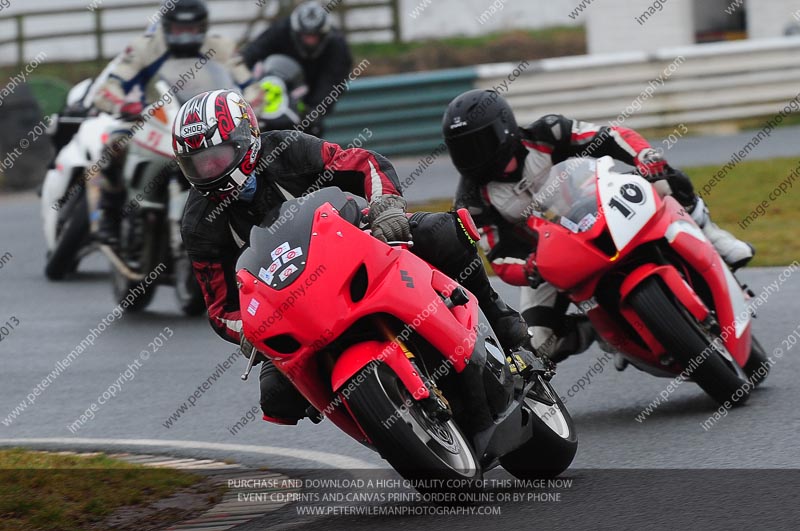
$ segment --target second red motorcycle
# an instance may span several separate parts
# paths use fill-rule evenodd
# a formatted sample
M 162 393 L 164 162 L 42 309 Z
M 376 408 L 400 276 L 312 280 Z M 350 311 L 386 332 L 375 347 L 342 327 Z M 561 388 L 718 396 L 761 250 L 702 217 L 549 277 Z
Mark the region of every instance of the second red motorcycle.
M 528 224 L 535 247 L 536 264 L 541 279 L 568 293 L 572 301 L 587 314 L 599 335 L 633 366 L 656 375 L 674 377 L 682 372 L 722 405 L 737 393 L 736 405 L 744 404 L 750 390 L 765 377 L 769 367 L 765 353 L 752 334 L 751 314 L 746 304 L 746 292 L 689 214 L 671 196 L 661 198 L 653 185 L 638 175 L 613 172 L 612 158 L 593 159 L 571 159 L 554 166 L 535 199 L 537 211 L 543 214 L 529 217 Z

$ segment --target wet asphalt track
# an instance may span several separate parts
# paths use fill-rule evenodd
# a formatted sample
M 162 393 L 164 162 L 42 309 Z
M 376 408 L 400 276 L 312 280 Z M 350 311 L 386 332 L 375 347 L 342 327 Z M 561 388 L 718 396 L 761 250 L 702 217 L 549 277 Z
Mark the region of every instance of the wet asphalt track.
M 767 381 L 745 407 L 731 412 L 707 432 L 700 425 L 717 408 L 698 388 L 685 383 L 643 424 L 633 419 L 669 382 L 630 369 L 618 373 L 607 363 L 586 388 L 567 400 L 579 431 L 579 451 L 568 477 L 575 480 L 573 488 L 562 490 L 561 503 L 503 503 L 500 516 L 484 518 L 443 516 L 358 516 L 300 517 L 292 507 L 240 529 L 326 528 L 332 529 L 410 528 L 464 529 L 476 527 L 569 528 L 637 527 L 672 528 L 691 525 L 718 529 L 724 522 L 751 523 L 771 521 L 771 528 L 785 528 L 796 521 L 794 498 L 787 495 L 800 485 L 799 473 L 762 472 L 736 475 L 695 469 L 797 468 L 800 463 L 797 435 L 800 426 L 797 351 L 785 353 Z M 178 314 L 171 289 L 162 288 L 147 313 L 126 315 L 115 322 L 10 425 L 0 424 L 2 444 L 36 438 L 32 446 L 119 449 L 195 457 L 229 458 L 250 465 L 284 469 L 304 478 L 329 477 L 322 467 L 362 468 L 383 466 L 379 458 L 326 423 L 281 427 L 254 421 L 234 436 L 228 429 L 258 401 L 256 377 L 243 384 L 238 378 L 245 365 L 239 362 L 221 375 L 169 429 L 163 424 L 234 349 L 214 336 L 204 318 L 187 319 Z M 5 417 L 114 307 L 104 259 L 94 256 L 86 261 L 77 276 L 60 283 L 47 283 L 42 274 L 43 246 L 36 196 L 27 194 L 0 198 L 0 255 L 14 255 L 0 268 L 0 324 L 14 317 L 20 323 L 0 344 L 0 420 Z M 761 310 L 754 330 L 770 353 L 800 324 L 800 274 L 785 282 Z M 150 356 L 109 402 L 99 407 L 95 418 L 73 435 L 67 427 L 108 388 L 166 326 L 175 333 L 164 346 Z M 594 349 L 563 363 L 554 383 L 563 396 L 603 353 Z M 756 292 L 776 279 L 780 269 L 753 269 L 742 275 Z M 631 471 L 631 469 L 692 469 L 670 475 Z M 507 286 L 497 288 L 515 304 L 517 295 Z M 504 471 L 493 471 L 488 478 L 506 478 Z M 78 444 L 74 438 L 89 439 Z

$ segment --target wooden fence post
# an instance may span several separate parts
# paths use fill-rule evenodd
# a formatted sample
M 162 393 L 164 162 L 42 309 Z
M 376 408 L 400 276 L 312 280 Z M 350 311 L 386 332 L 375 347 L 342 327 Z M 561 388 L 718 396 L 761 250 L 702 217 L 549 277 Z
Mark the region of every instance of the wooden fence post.
M 25 62 L 24 53 L 25 40 L 24 35 L 24 15 L 20 14 L 16 16 L 17 43 L 18 61 L 18 66 L 21 68 Z
M 402 28 L 400 18 L 400 8 L 399 4 L 400 0 L 391 0 L 392 8 L 392 15 L 393 19 L 392 23 L 394 34 L 394 43 L 398 44 L 402 42 L 401 30 Z
M 96 59 L 98 64 L 102 64 L 104 59 L 103 35 L 102 18 L 102 8 L 99 7 L 94 10 L 95 26 L 95 36 L 97 53 L 97 57 Z

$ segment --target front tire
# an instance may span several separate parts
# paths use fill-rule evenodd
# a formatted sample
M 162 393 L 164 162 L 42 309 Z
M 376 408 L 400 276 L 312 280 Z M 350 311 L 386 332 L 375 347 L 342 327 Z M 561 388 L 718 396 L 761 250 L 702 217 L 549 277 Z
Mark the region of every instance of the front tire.
M 47 278 L 53 281 L 63 279 L 66 274 L 74 272 L 77 268 L 79 252 L 89 233 L 89 224 L 86 193 L 83 187 L 80 192 L 71 197 L 63 206 L 64 221 L 59 231 L 55 246 L 52 251 L 48 253 L 44 272 Z
M 525 399 L 524 411 L 528 416 L 528 422 L 532 423 L 533 437 L 522 446 L 500 458 L 501 465 L 510 473 L 516 477 L 524 480 L 556 477 L 570 466 L 576 454 L 578 445 L 577 436 L 573 420 L 558 395 L 549 383 L 538 375 L 538 382 Z
M 366 379 L 359 384 L 352 385 L 354 389 L 347 399 L 347 403 L 355 418 L 380 454 L 405 478 L 411 480 L 456 480 L 453 490 L 468 490 L 472 481 L 482 479 L 482 469 L 466 437 L 452 419 L 445 422 L 430 418 L 418 402 L 414 400 L 397 375 L 384 363 L 374 362 L 359 374 L 366 374 Z M 429 490 L 423 486 L 418 490 Z
M 726 350 L 718 337 L 712 337 L 700 327 L 698 323 L 670 297 L 658 279 L 651 277 L 642 282 L 632 293 L 629 300 L 631 305 L 653 335 L 678 362 L 684 369 L 695 366 L 690 376 L 704 391 L 720 404 L 728 402 L 733 406 L 739 406 L 745 403 L 749 397 L 749 384 L 744 372 Z M 733 398 L 741 389 L 743 394 L 739 397 Z

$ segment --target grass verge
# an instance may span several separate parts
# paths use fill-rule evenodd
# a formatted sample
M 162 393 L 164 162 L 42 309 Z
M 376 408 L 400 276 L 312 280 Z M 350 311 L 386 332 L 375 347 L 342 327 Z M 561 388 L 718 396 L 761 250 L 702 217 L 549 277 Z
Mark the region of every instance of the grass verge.
M 401 43 L 356 43 L 351 45 L 355 65 L 365 58 L 370 61 L 370 66 L 366 73 L 370 76 L 461 67 L 487 63 L 508 62 L 518 63 L 523 59 L 528 60 L 586 54 L 586 35 L 583 27 L 554 27 L 540 30 L 515 30 L 471 37 L 453 37 Z
M 800 258 L 800 238 L 797 234 L 797 229 L 800 225 L 800 200 L 796 193 L 800 192 L 800 177 L 796 177 L 790 188 L 771 201 L 769 196 L 780 184 L 788 179 L 800 164 L 800 157 L 775 159 L 763 161 L 744 161 L 729 172 L 722 182 L 712 189 L 706 200 L 713 219 L 718 225 L 755 246 L 758 250 L 752 266 L 777 266 L 786 265 Z M 706 166 L 690 168 L 683 168 L 692 179 L 697 189 L 701 188 L 723 166 Z M 411 206 L 413 211 L 448 211 L 453 199 L 444 199 Z M 752 221 L 743 223 L 744 228 L 740 224 L 749 215 Z M 762 201 L 769 203 L 764 207 Z
M 86 529 L 109 517 L 119 508 L 145 505 L 170 496 L 180 490 L 194 485 L 203 479 L 198 475 L 167 469 L 144 467 L 112 459 L 104 455 L 86 457 L 27 451 L 22 449 L 0 450 L 0 529 L 7 531 L 53 531 Z

